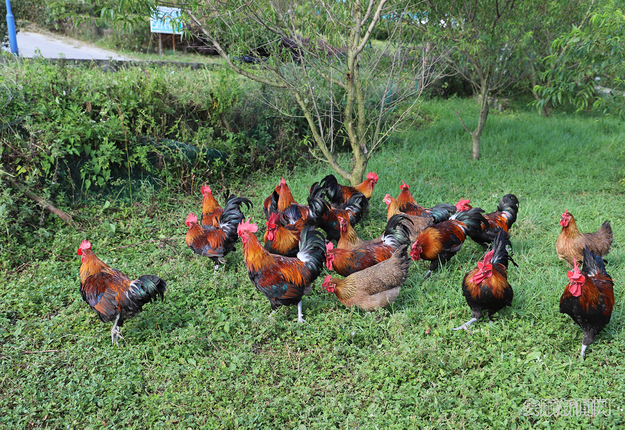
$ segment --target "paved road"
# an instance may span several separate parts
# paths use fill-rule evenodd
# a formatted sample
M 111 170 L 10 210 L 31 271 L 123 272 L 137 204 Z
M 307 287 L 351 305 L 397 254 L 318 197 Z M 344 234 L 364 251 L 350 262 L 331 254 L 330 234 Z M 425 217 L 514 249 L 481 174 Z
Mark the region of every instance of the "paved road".
M 120 60 L 130 59 L 113 52 L 105 50 L 76 40 L 56 35 L 25 32 L 17 32 L 17 40 L 19 55 L 23 57 L 31 58 L 37 55 L 46 58 L 58 58 L 63 57 L 69 59 L 100 59 L 105 60 L 110 58 Z M 9 49 L 4 47 L 2 49 L 7 50 Z

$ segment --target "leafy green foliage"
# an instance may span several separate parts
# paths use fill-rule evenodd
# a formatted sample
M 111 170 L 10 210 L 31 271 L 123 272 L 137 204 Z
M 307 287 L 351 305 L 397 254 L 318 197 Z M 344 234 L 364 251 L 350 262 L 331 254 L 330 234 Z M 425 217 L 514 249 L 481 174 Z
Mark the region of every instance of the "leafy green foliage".
M 258 88 L 243 85 L 228 69 L 192 71 L 175 68 L 129 68 L 107 73 L 95 65 L 87 68 L 51 64 L 42 59 L 28 62 L 10 62 L 1 66 L 0 86 L 7 90 L 0 93 L 0 124 L 0 180 L 7 175 L 62 208 L 70 207 L 88 195 L 99 192 L 108 198 L 125 198 L 132 202 L 134 193 L 144 180 L 177 191 L 194 189 L 199 181 L 211 176 L 223 183 L 237 181 L 255 171 L 276 167 L 285 168 L 305 159 L 305 123 L 267 110 L 259 100 Z M 18 254 L 7 251 L 15 244 L 37 250 L 37 237 L 49 228 L 41 211 L 33 208 L 33 202 L 14 190 L 7 190 L 0 197 L 4 218 L 0 219 L 0 229 L 7 234 L 0 240 L 4 268 L 18 264 Z
M 542 98 L 535 103 L 541 109 L 547 106 L 558 106 L 564 103 L 574 105 L 578 110 L 595 109 L 625 117 L 625 65 L 625 46 L 623 42 L 625 38 L 625 14 L 622 8 L 615 2 L 610 1 L 604 8 L 594 11 L 585 25 L 574 27 L 553 41 L 550 54 L 544 58 L 545 66 L 544 79 L 546 83 L 535 88 Z
M 184 246 L 184 218 L 189 211 L 198 211 L 202 200 L 196 188 L 193 197 L 145 188 L 134 203 L 96 200 L 75 210 L 82 232 L 59 225 L 38 246 L 47 250 L 45 258 L 22 257 L 23 266 L 0 274 L 0 427 L 233 428 L 517 428 L 580 428 L 617 429 L 623 426 L 622 398 L 625 393 L 623 307 L 624 254 L 619 238 L 625 234 L 619 171 L 622 167 L 623 129 L 615 118 L 555 114 L 547 119 L 522 106 L 491 117 L 491 133 L 483 138 L 484 156 L 478 162 L 465 155 L 462 130 L 453 112 L 478 110 L 472 99 L 426 102 L 422 108 L 433 120 L 427 127 L 394 137 L 392 148 L 383 148 L 368 166 L 380 176 L 371 202 L 370 215 L 356 228 L 361 237 L 377 237 L 383 228 L 386 208 L 381 199 L 387 192 L 396 196 L 404 179 L 420 204 L 427 206 L 470 197 L 472 205 L 493 211 L 503 193 L 514 192 L 520 199 L 519 217 L 511 231 L 516 267 L 510 266 L 509 276 L 516 295 L 510 308 L 461 332 L 451 331 L 471 316 L 461 292 L 461 279 L 483 256 L 482 249 L 469 240 L 443 270 L 424 281 L 425 266 L 415 263 L 395 305 L 388 309 L 368 313 L 344 308 L 332 295 L 321 292 L 320 280 L 304 301 L 306 324 L 297 324 L 295 308 L 280 309 L 269 319 L 270 305 L 248 280 L 240 247 L 228 256 L 225 270 L 214 273 L 213 265 Z M 582 333 L 569 317 L 558 312 L 558 300 L 567 282 L 567 267 L 555 255 L 559 216 L 567 207 L 575 216 L 581 230 L 592 231 L 609 218 L 616 239 L 608 258 L 608 270 L 615 280 L 616 306 L 610 323 L 589 348 L 585 362 L 578 362 Z M 100 258 L 129 275 L 156 274 L 169 281 L 165 301 L 146 305 L 142 314 L 125 324 L 120 348 L 110 346 L 110 324 L 102 324 L 79 296 L 77 246 L 87 237 Z M 330 170 L 300 166 L 255 176 L 233 192 L 250 198 L 256 205 L 249 214 L 255 222 L 262 220 L 261 202 L 284 174 L 298 201 L 304 201 L 311 183 L 325 176 Z M 611 410 L 608 416 L 527 416 L 526 400 L 611 399 Z

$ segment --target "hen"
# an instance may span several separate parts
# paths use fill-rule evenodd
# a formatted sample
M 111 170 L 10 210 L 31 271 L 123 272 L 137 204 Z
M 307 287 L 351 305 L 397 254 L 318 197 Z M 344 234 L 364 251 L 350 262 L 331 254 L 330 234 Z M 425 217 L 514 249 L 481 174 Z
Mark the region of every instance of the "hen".
M 480 208 L 474 208 L 467 211 L 455 213 L 449 220 L 436 224 L 423 230 L 412 245 L 410 252 L 410 256 L 415 260 L 423 259 L 431 261 L 429 269 L 425 276 L 425 279 L 440 266 L 444 266 L 448 260 L 452 258 L 461 248 L 465 240 L 468 233 L 479 232 L 486 221 L 481 214 L 484 211 Z
M 584 359 L 586 347 L 593 343 L 596 335 L 609 323 L 614 304 L 613 281 L 606 270 L 602 257 L 597 255 L 586 246 L 583 251 L 583 265 L 581 273 L 576 260 L 574 260 L 574 270 L 567 273 L 569 281 L 560 300 L 560 312 L 568 314 L 583 330 L 583 336 L 580 359 Z
M 223 212 L 223 210 L 218 203 L 214 197 L 211 188 L 206 184 L 200 188 L 203 195 L 202 212 L 202 216 L 201 225 L 205 227 L 218 227 L 220 218 Z
M 312 283 L 320 274 L 325 257 L 325 242 L 323 236 L 316 230 L 307 226 L 301 231 L 299 250 L 296 258 L 272 254 L 263 247 L 254 234 L 258 228 L 256 224 L 252 224 L 247 221 L 241 222 L 237 228 L 237 232 L 241 239 L 243 244 L 244 259 L 250 279 L 257 289 L 269 299 L 273 311 L 280 306 L 298 304 L 298 322 L 304 322 L 302 308 L 302 297 L 310 292 L 312 288 Z
M 192 213 L 189 214 L 185 222 L 188 228 L 186 235 L 186 243 L 192 251 L 200 255 L 209 257 L 215 264 L 214 268 L 217 270 L 220 264 L 226 264 L 225 256 L 235 248 L 235 244 L 238 238 L 236 229 L 238 225 L 244 217 L 240 209 L 240 205 L 244 204 L 251 208 L 252 203 L 246 198 L 232 196 L 225 205 L 224 210 L 217 227 L 204 227 L 197 223 L 197 217 Z
M 450 218 L 450 216 L 456 212 L 455 206 L 444 203 L 438 204 L 431 208 L 426 208 L 419 205 L 415 200 L 409 190 L 409 186 L 403 181 L 400 187 L 401 191 L 396 200 L 399 211 L 412 215 L 421 216 L 429 215 L 433 217 L 434 223 L 438 223 L 446 220 Z
M 384 232 L 379 240 L 367 242 L 360 246 L 350 250 L 344 249 L 335 249 L 331 242 L 326 245 L 327 250 L 326 257 L 326 266 L 329 270 L 333 270 L 342 276 L 347 276 L 353 273 L 374 265 L 391 257 L 394 251 L 403 245 L 407 245 L 410 243 L 409 236 L 409 232 L 406 225 L 408 222 L 403 214 L 393 216 L 387 224 Z
M 144 275 L 135 280 L 131 280 L 125 275 L 119 271 L 110 267 L 100 260 L 92 251 L 90 242 L 84 239 L 76 253 L 81 256 L 80 279 L 80 292 L 83 299 L 96 313 L 102 322 L 114 321 L 111 331 L 111 339 L 113 344 L 118 344 L 118 340 L 121 336 L 121 329 L 125 321 L 132 318 L 142 311 L 143 306 L 159 296 L 163 299 L 167 283 L 159 277 L 152 275 Z
M 558 258 L 566 261 L 571 269 L 574 265 L 574 261 L 583 261 L 583 250 L 587 245 L 589 250 L 602 257 L 608 254 L 613 240 L 613 233 L 609 222 L 605 221 L 599 230 L 593 233 L 581 233 L 578 229 L 574 217 L 566 209 L 561 218 L 560 223 L 562 230 L 556 242 L 556 249 Z
M 320 183 L 325 193 L 332 208 L 343 208 L 353 195 L 359 192 L 365 196 L 366 200 L 363 204 L 363 210 L 366 210 L 368 206 L 368 202 L 372 195 L 375 186 L 379 178 L 375 172 L 369 172 L 364 181 L 354 187 L 349 186 L 345 186 L 338 184 L 336 177 L 331 174 L 323 178 Z
M 516 265 L 508 253 L 507 249 L 511 244 L 505 232 L 499 228 L 499 232 L 493 243 L 493 249 L 487 252 L 483 261 L 477 263 L 477 267 L 466 274 L 462 283 L 462 292 L 472 312 L 472 319 L 452 330 L 465 329 L 480 318 L 484 310 L 488 311 L 489 317 L 506 306 L 511 305 L 513 297 L 513 290 L 508 281 L 507 277 L 508 261 Z
M 340 302 L 347 307 L 355 306 L 363 310 L 368 311 L 394 303 L 407 277 L 408 269 L 412 262 L 406 252 L 405 245 L 396 250 L 391 257 L 375 265 L 350 275 L 343 279 L 333 278 L 329 275 L 324 278 L 323 286 L 329 293 L 334 293 Z

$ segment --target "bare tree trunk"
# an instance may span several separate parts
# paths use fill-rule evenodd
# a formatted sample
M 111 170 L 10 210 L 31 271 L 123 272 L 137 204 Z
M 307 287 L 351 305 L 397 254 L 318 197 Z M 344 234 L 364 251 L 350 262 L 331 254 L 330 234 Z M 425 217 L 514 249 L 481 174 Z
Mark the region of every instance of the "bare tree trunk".
M 474 131 L 470 133 L 472 137 L 472 158 L 480 160 L 480 145 L 481 135 L 485 127 L 487 119 L 489 113 L 488 92 L 488 85 L 483 83 L 480 93 L 480 109 L 478 123 L 477 127 Z

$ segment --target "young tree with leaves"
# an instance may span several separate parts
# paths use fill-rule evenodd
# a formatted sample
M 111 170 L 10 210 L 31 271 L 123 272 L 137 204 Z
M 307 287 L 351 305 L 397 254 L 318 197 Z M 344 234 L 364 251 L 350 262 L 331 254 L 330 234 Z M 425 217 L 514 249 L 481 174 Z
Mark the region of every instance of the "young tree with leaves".
M 422 45 L 416 43 L 415 36 L 406 21 L 406 12 L 416 4 L 411 0 L 400 2 L 385 0 L 360 0 L 301 2 L 290 0 L 269 1 L 263 0 L 186 0 L 168 4 L 182 9 L 183 17 L 193 30 L 222 57 L 227 65 L 239 74 L 268 87 L 287 92 L 292 96 L 309 126 L 312 154 L 325 161 L 342 177 L 354 186 L 362 180 L 369 160 L 374 152 L 411 117 L 411 110 L 417 106 L 420 94 L 437 75 L 440 59 Z M 148 0 L 124 0 L 118 3 L 109 3 L 102 6 L 101 14 L 120 23 L 129 23 L 125 10 L 135 10 L 142 5 L 153 10 L 156 5 Z M 291 107 L 281 106 L 266 98 L 267 103 L 287 115 L 293 115 Z M 345 142 L 351 153 L 351 159 L 342 158 L 340 151 Z M 385 40 L 375 40 L 374 34 L 382 34 Z

